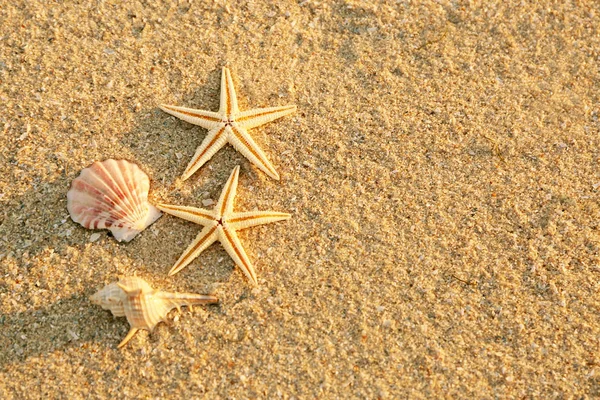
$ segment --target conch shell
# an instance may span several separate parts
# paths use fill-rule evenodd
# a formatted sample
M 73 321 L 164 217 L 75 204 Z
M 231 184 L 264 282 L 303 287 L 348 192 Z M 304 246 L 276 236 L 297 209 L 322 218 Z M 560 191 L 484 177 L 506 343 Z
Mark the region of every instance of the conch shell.
M 117 317 L 125 316 L 132 327 L 127 335 L 117 347 L 122 348 L 135 334 L 140 329 L 151 331 L 159 322 L 166 321 L 167 314 L 175 307 L 179 312 L 181 306 L 189 306 L 190 308 L 194 305 L 215 303 L 219 301 L 215 296 L 184 293 L 173 293 L 153 289 L 146 281 L 138 277 L 126 277 L 108 285 L 90 297 L 91 302 L 100 306 L 104 309 L 109 310 Z
M 83 169 L 80 175 L 73 181 L 70 189 L 67 194 L 67 208 L 72 220 L 89 229 L 109 229 L 118 241 L 130 241 L 139 233 L 159 218 L 162 213 L 147 201 L 150 184 L 148 176 L 135 164 L 125 160 L 117 160 L 109 159 L 101 162 L 94 162 L 90 167 Z

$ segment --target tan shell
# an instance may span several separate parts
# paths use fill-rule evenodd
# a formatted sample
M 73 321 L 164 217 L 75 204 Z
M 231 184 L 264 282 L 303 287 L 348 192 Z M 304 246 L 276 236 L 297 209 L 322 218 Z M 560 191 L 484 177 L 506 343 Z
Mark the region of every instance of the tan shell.
M 116 316 L 125 316 L 132 327 L 118 347 L 124 346 L 135 334 L 140 329 L 151 331 L 160 321 L 165 321 L 168 313 L 174 308 L 180 310 L 180 306 L 190 306 L 200 304 L 207 304 L 219 302 L 216 297 L 209 295 L 202 295 L 187 293 L 174 293 L 155 290 L 144 280 L 138 277 L 126 277 L 108 285 L 89 298 L 93 303 L 99 305 L 104 309 L 109 310 Z
M 71 217 L 74 221 L 89 229 L 109 229 L 118 241 L 130 241 L 139 233 L 159 218 L 162 213 L 147 201 L 150 184 L 148 176 L 135 164 L 125 160 L 117 160 L 109 159 L 101 162 L 95 162 L 89 167 L 84 169 L 79 176 L 73 181 L 70 189 L 67 194 L 67 207 Z

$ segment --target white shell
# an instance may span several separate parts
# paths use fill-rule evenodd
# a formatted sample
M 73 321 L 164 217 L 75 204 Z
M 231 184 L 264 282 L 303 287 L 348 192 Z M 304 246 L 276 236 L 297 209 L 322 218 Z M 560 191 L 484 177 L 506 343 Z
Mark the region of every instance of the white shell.
M 147 201 L 150 184 L 148 177 L 137 165 L 125 160 L 117 160 L 109 159 L 101 162 L 95 162 L 89 167 L 84 169 L 79 176 L 73 181 L 70 189 L 67 194 L 67 208 L 73 221 L 89 229 L 109 229 L 118 241 L 130 241 L 139 233 L 159 218 L 162 213 Z
M 140 328 L 150 331 L 160 322 L 165 321 L 168 313 L 175 307 L 179 310 L 181 306 L 190 306 L 200 304 L 215 303 L 219 301 L 215 296 L 186 293 L 174 293 L 155 290 L 144 280 L 138 277 L 127 277 L 119 279 L 119 282 L 109 284 L 89 298 L 93 303 L 99 305 L 104 309 L 110 310 L 114 316 L 125 316 L 132 327 L 128 334 L 118 347 L 124 346 L 135 334 Z

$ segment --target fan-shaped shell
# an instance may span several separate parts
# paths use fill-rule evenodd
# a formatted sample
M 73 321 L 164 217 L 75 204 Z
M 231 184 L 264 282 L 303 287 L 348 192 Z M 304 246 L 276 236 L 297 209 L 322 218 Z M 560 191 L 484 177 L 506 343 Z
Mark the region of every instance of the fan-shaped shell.
M 138 277 L 127 277 L 119 279 L 119 282 L 109 284 L 89 298 L 93 303 L 99 305 L 104 309 L 110 310 L 114 316 L 125 316 L 132 327 L 128 334 L 118 347 L 124 346 L 140 328 L 150 331 L 161 321 L 165 321 L 168 313 L 175 307 L 179 310 L 181 306 L 190 306 L 200 304 L 215 303 L 219 301 L 215 296 L 186 293 L 173 293 L 153 289 L 146 281 Z
M 95 162 L 89 167 L 84 169 L 79 176 L 73 181 L 70 189 L 67 194 L 67 207 L 71 217 L 74 221 L 89 229 L 109 229 L 118 241 L 129 241 L 160 217 L 161 212 L 147 201 L 150 184 L 148 177 L 137 165 L 125 160 L 117 160 L 109 159 L 101 162 Z

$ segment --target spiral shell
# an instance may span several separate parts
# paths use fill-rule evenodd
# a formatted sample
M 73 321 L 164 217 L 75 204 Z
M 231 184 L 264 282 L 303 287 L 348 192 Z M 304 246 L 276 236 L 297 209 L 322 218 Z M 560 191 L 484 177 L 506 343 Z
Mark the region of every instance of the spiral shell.
M 67 208 L 73 221 L 89 229 L 109 229 L 118 241 L 130 241 L 139 233 L 159 218 L 161 214 L 159 210 L 148 202 L 148 193 L 150 185 L 149 178 L 137 165 L 125 160 L 117 160 L 109 159 L 101 162 L 95 162 L 89 167 L 84 169 L 79 176 L 73 181 L 70 189 L 67 194 Z
M 209 295 L 202 295 L 187 293 L 173 293 L 153 289 L 146 281 L 138 277 L 126 277 L 108 285 L 90 297 L 91 302 L 111 311 L 115 317 L 125 316 L 132 327 L 127 335 L 117 347 L 123 347 L 135 334 L 138 330 L 143 329 L 150 331 L 160 322 L 165 321 L 168 313 L 175 307 L 180 311 L 180 307 L 201 304 L 207 304 L 219 302 L 216 297 Z

